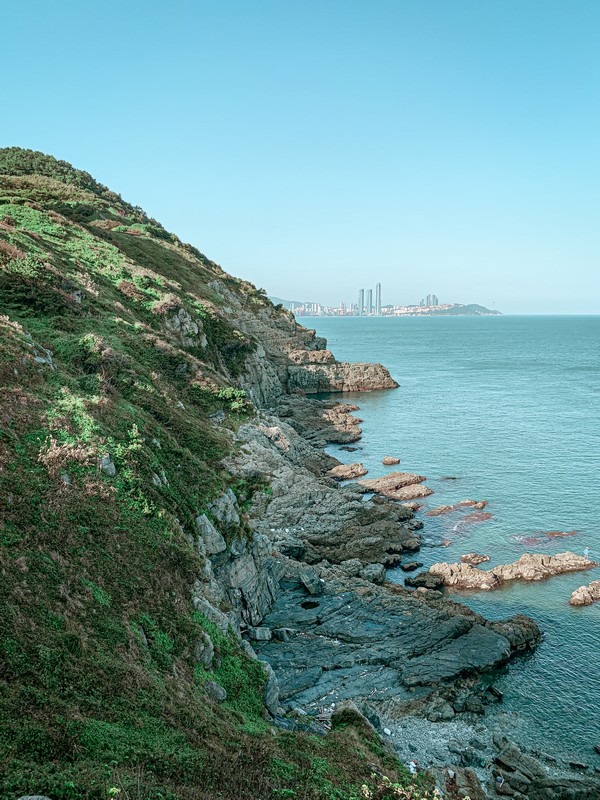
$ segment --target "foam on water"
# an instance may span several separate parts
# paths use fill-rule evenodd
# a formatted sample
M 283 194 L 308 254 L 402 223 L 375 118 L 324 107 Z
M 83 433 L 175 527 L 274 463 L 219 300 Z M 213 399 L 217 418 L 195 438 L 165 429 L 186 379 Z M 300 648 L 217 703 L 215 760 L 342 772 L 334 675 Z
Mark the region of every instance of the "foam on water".
M 493 519 L 477 524 L 462 524 L 460 512 L 434 517 L 423 516 L 426 534 L 453 541 L 447 548 L 423 548 L 418 558 L 427 565 L 439 561 L 456 561 L 462 553 L 476 551 L 491 555 L 490 566 L 516 559 L 524 552 L 582 552 L 586 544 L 600 561 L 600 317 L 518 317 L 446 318 L 316 318 L 304 321 L 326 339 L 339 360 L 378 361 L 386 365 L 401 385 L 399 390 L 343 396 L 361 406 L 363 448 L 354 454 L 329 448 L 342 462 L 363 461 L 371 478 L 398 469 L 424 474 L 434 494 L 425 500 L 423 511 L 469 498 L 486 500 Z M 600 577 L 600 568 L 588 572 L 561 576 L 542 583 L 516 583 L 497 592 L 460 594 L 458 599 L 492 619 L 520 612 L 534 617 L 545 633 L 545 640 L 533 656 L 521 659 L 502 673 L 496 682 L 505 693 L 504 710 L 520 711 L 528 740 L 545 750 L 555 750 L 594 762 L 593 746 L 600 743 L 600 605 L 575 610 L 567 602 L 575 587 Z M 399 467 L 384 467 L 380 462 L 385 454 L 402 458 Z M 550 531 L 578 531 L 573 537 L 549 539 L 543 533 Z M 398 570 L 390 576 L 400 582 L 405 576 Z

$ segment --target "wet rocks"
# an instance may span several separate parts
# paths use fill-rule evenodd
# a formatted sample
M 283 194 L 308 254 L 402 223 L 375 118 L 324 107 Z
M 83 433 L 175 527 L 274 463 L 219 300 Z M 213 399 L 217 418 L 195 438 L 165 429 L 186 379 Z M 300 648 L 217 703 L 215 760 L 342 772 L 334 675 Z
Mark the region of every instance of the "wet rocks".
M 327 474 L 336 479 L 337 480 L 352 480 L 367 474 L 367 471 L 361 463 L 355 463 L 351 464 L 340 464 L 329 470 Z
M 600 580 L 590 582 L 588 585 L 583 585 L 574 590 L 569 601 L 570 604 L 574 606 L 581 606 L 590 605 L 600 599 Z
M 400 463 L 400 459 L 396 457 L 392 456 L 385 456 L 382 461 L 383 465 L 387 466 L 396 465 Z
M 416 570 L 423 566 L 423 562 L 413 561 L 408 562 L 404 562 L 399 565 L 401 570 L 405 572 L 411 572 Z
M 410 500 L 419 497 L 427 496 L 433 493 L 431 490 L 424 486 L 418 485 L 427 479 L 423 476 L 404 472 L 394 472 L 379 478 L 361 480 L 360 484 L 369 490 L 394 500 Z

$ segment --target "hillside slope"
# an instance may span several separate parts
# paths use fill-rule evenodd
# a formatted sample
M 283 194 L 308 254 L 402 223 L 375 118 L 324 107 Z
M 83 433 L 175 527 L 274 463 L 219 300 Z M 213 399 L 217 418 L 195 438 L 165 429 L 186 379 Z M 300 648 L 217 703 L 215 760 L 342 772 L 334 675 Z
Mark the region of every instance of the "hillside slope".
M 54 798 L 189 798 L 354 797 L 374 770 L 396 777 L 397 766 L 367 727 L 343 724 L 325 739 L 306 733 L 274 732 L 264 702 L 269 673 L 244 647 L 225 614 L 233 607 L 222 599 L 220 613 L 203 599 L 214 546 L 255 547 L 247 513 L 253 498 L 271 491 L 262 477 L 235 478 L 221 463 L 235 448 L 231 432 L 256 414 L 256 405 L 273 404 L 303 383 L 309 391 L 338 375 L 338 383 L 354 372 L 324 351 L 325 343 L 272 306 L 260 290 L 235 278 L 86 174 L 43 154 L 12 148 L 0 150 L 0 615 L 0 799 L 42 793 Z M 304 378 L 298 362 L 311 364 L 313 351 L 322 359 Z M 382 368 L 375 376 L 384 385 L 396 385 Z M 221 534 L 211 526 L 219 518 Z

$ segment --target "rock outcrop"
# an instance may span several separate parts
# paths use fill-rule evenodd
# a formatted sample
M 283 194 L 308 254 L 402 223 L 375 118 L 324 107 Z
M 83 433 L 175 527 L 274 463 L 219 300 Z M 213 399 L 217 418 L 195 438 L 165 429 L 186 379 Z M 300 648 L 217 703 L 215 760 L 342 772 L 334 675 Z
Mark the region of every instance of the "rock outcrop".
M 382 460 L 383 465 L 387 466 L 396 465 L 400 463 L 400 459 L 396 457 L 392 456 L 385 456 Z
M 354 364 L 342 363 L 319 363 L 306 363 L 302 365 L 289 365 L 287 372 L 288 378 L 287 382 L 288 390 L 292 391 L 299 389 L 308 394 L 313 394 L 323 392 L 358 392 L 397 388 L 398 384 L 392 378 L 386 368 L 379 364 L 359 363 Z
M 368 701 L 371 707 L 384 708 L 387 715 L 401 714 L 431 695 L 437 686 L 467 675 L 475 675 L 505 663 L 517 651 L 512 641 L 526 640 L 532 648 L 539 639 L 539 631 L 529 619 L 516 617 L 504 624 L 513 631 L 508 636 L 466 608 L 442 599 L 422 597 L 399 587 L 389 589 L 346 577 L 338 568 L 320 568 L 325 590 L 318 596 L 310 595 L 290 563 L 280 585 L 282 590 L 263 623 L 271 628 L 289 628 L 290 634 L 286 642 L 268 641 L 255 644 L 260 656 L 270 662 L 279 678 L 281 700 L 285 707 L 317 708 L 325 703 L 337 703 L 347 699 Z
M 590 605 L 600 599 L 600 580 L 590 582 L 588 585 L 583 585 L 574 590 L 569 601 L 570 605 L 577 606 Z
M 354 463 L 350 464 L 340 464 L 330 469 L 327 474 L 337 480 L 353 480 L 366 474 L 367 474 L 367 471 L 361 463 Z
M 598 564 L 585 557 L 568 551 L 553 556 L 545 554 L 524 554 L 515 562 L 495 567 L 489 570 L 483 570 L 469 563 L 438 563 L 431 566 L 428 574 L 438 580 L 440 584 L 460 590 L 478 589 L 487 590 L 499 588 L 504 582 L 514 580 L 539 581 L 558 574 L 590 569 Z
M 427 496 L 433 493 L 429 488 L 419 485 L 427 479 L 423 476 L 410 473 L 402 472 L 394 472 L 379 478 L 367 479 L 360 481 L 360 484 L 370 491 L 377 493 L 394 500 L 402 501 Z

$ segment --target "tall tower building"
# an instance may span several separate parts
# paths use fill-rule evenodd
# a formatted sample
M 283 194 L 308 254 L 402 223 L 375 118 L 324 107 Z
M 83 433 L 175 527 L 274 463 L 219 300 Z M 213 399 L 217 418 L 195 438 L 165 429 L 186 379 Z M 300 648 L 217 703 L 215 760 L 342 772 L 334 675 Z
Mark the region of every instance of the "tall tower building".
M 381 314 L 381 283 L 377 283 L 376 286 L 375 312 L 379 317 Z
M 364 304 L 365 296 L 364 289 L 360 289 L 359 291 L 358 302 L 358 315 L 363 315 L 364 313 Z
M 373 292 L 372 288 L 367 290 L 366 313 L 370 315 L 373 311 Z
M 432 297 L 432 305 L 435 306 L 439 305 L 439 301 L 438 300 L 437 295 L 433 294 Z
M 426 298 L 426 306 L 431 306 L 432 304 L 431 299 L 432 301 L 431 294 L 428 294 Z

